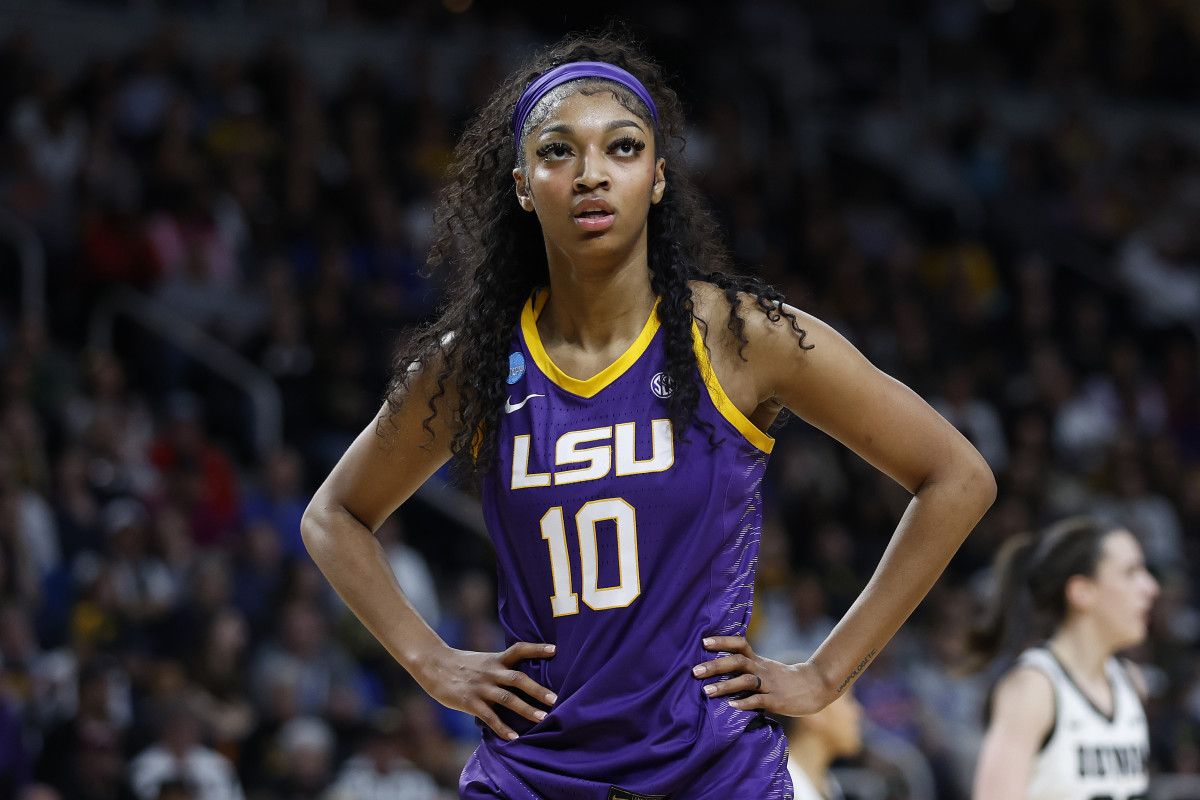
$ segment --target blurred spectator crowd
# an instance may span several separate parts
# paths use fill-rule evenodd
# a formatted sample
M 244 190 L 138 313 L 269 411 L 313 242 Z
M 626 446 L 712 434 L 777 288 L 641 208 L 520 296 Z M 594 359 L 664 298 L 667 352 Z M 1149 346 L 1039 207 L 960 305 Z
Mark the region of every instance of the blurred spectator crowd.
M 320 65 L 275 37 L 249 55 L 212 57 L 189 48 L 186 22 L 66 76 L 29 32 L 0 41 L 0 214 L 36 232 L 47 257 L 47 313 L 23 316 L 16 247 L 0 242 L 0 795 L 49 800 L 453 798 L 460 766 L 479 736 L 472 720 L 434 705 L 344 609 L 305 554 L 297 525 L 313 489 L 378 406 L 397 336 L 436 309 L 437 282 L 421 278 L 433 196 L 461 125 L 527 47 L 558 35 L 518 3 L 494 12 L 382 14 L 420 44 L 389 69 L 363 63 L 332 91 L 317 90 Z M 943 799 L 966 797 L 990 674 L 964 674 L 964 635 L 988 587 L 988 564 L 1001 541 L 1069 513 L 1091 512 L 1133 529 L 1163 587 L 1147 644 L 1131 655 L 1150 669 L 1154 770 L 1200 775 L 1200 227 L 1200 127 L 1186 109 L 1200 99 L 1200 17 L 1194 4 L 1158 0 L 852 0 L 803 3 L 757 0 L 724 9 L 731 24 L 717 30 L 687 3 L 653 4 L 637 28 L 693 109 L 686 159 L 723 223 L 738 264 L 760 272 L 799 306 L 833 324 L 881 368 L 917 390 L 974 442 L 999 478 L 999 499 L 913 620 L 857 685 L 873 726 L 925 754 Z M 811 652 L 864 585 L 909 497 L 829 438 L 796 421 L 776 431 L 752 639 L 767 656 Z M 417 503 L 388 520 L 378 536 L 413 603 L 453 646 L 502 649 L 489 562 L 472 532 L 427 536 L 446 520 Z M 178 348 L 133 325 L 117 325 L 110 350 L 97 349 L 88 323 L 115 286 L 138 290 L 269 374 L 285 398 L 281 444 L 260 453 L 245 398 Z M 377 18 L 375 3 L 328 4 L 340 26 Z M 444 46 L 468 54 L 452 83 L 432 67 Z M 225 6 L 200 2 L 163 6 L 212 15 Z

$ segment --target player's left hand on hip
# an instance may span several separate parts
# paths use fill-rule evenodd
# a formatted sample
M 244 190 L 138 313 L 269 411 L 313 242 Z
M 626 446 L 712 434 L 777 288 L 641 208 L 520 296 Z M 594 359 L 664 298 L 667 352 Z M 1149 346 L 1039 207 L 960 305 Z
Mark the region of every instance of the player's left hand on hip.
M 814 713 L 823 707 L 814 668 L 807 664 L 788 665 L 755 654 L 747 640 L 740 636 L 715 636 L 705 638 L 702 643 L 707 651 L 729 653 L 695 666 L 692 671 L 697 679 L 707 679 L 720 675 L 733 675 L 734 677 L 706 685 L 703 689 L 708 697 L 715 698 L 731 695 L 745 695 L 728 701 L 731 706 L 741 710 L 761 710 L 792 716 L 799 716 Z

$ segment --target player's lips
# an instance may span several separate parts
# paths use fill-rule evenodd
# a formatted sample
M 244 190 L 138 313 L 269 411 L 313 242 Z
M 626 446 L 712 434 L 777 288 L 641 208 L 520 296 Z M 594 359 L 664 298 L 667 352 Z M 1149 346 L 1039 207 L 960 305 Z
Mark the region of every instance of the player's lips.
M 584 199 L 577 203 L 573 210 L 573 216 L 577 225 L 584 230 L 591 232 L 603 231 L 611 227 L 615 220 L 615 209 L 608 203 L 601 199 Z

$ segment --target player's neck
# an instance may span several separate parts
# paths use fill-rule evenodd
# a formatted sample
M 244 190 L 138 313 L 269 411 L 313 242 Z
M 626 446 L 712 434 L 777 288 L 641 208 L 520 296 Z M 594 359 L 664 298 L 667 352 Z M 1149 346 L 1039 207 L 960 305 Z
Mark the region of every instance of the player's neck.
M 1049 640 L 1048 646 L 1052 653 L 1071 671 L 1073 676 L 1094 685 L 1108 682 L 1104 666 L 1107 658 L 1112 654 L 1111 650 L 1095 632 L 1088 630 L 1085 620 L 1064 623 Z
M 550 296 L 538 319 L 538 328 L 544 342 L 564 344 L 590 352 L 628 346 L 643 330 L 656 299 L 650 284 L 648 267 L 630 264 L 615 270 L 592 271 L 575 269 L 557 270 L 551 269 Z

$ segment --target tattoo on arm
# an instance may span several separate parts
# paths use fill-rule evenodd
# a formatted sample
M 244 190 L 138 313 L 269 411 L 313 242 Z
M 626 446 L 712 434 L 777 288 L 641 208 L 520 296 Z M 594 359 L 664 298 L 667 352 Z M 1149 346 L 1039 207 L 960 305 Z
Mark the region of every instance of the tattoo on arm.
M 872 649 L 862 660 L 852 672 L 846 678 L 838 688 L 836 692 L 840 693 L 862 672 L 877 652 L 876 649 Z

